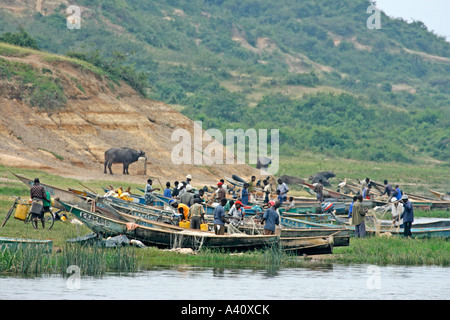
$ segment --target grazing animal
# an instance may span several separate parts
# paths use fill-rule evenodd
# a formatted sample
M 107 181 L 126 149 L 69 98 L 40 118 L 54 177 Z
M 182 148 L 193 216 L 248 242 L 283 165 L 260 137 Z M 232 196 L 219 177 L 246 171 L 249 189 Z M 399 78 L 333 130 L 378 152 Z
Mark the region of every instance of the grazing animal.
M 127 148 L 111 148 L 105 152 L 104 173 L 107 174 L 107 166 L 111 175 L 113 174 L 111 169 L 112 163 L 123 163 L 123 174 L 129 174 L 128 169 L 129 165 L 134 162 L 138 161 L 139 157 L 145 157 L 145 152 L 140 150 L 138 151 L 133 149 Z
M 272 162 L 272 159 L 267 157 L 261 156 L 260 156 L 257 161 L 256 168 L 259 169 L 267 169 Z

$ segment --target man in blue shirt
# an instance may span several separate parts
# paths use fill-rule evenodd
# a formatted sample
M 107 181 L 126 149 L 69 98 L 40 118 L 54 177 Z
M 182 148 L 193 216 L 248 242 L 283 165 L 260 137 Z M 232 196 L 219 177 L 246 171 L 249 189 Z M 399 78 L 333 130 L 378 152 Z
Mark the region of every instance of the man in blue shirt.
M 349 213 L 348 218 L 351 218 L 352 217 L 353 207 L 354 204 L 356 200 L 357 202 L 357 196 L 354 196 L 353 199 L 352 203 L 350 205 L 349 209 Z
M 411 231 L 412 222 L 414 221 L 414 216 L 412 203 L 409 200 L 408 196 L 405 193 L 402 197 L 402 201 L 404 205 L 403 213 L 401 215 L 401 219 L 403 219 L 404 229 L 404 236 L 407 237 L 411 237 L 412 234 Z
M 402 196 L 402 192 L 398 185 L 397 186 L 396 184 L 395 189 L 397 192 L 396 196 L 395 196 L 397 200 L 401 200 Z
M 278 201 L 275 204 L 266 210 L 263 216 L 262 223 L 265 223 L 264 230 L 264 234 L 267 235 L 271 235 L 275 234 L 275 229 L 277 224 L 278 226 L 280 221 L 279 216 L 276 210 L 279 208 L 280 204 Z
M 166 190 L 165 188 L 163 196 L 167 198 L 172 198 L 172 195 L 170 187 L 170 182 L 167 182 L 166 185 Z
M 228 203 L 227 199 L 223 198 L 218 206 L 215 207 L 214 212 L 214 221 L 213 219 L 214 226 L 214 231 L 216 235 L 224 235 L 225 231 L 225 213 L 224 206 Z

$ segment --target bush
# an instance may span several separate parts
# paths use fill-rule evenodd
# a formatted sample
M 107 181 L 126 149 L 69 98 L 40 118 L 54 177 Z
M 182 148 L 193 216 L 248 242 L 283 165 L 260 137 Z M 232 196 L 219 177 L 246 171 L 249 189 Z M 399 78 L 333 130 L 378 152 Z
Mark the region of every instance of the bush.
M 0 40 L 1 42 L 5 42 L 13 45 L 30 48 L 32 49 L 39 50 L 39 47 L 35 39 L 30 36 L 25 30 L 23 27 L 20 27 L 18 32 L 14 33 L 7 32 L 0 36 Z

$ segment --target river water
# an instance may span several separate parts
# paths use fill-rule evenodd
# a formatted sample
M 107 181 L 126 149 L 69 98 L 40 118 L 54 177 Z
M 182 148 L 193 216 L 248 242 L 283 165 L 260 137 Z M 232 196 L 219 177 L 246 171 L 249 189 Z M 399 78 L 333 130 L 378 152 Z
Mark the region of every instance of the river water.
M 183 300 L 187 299 L 200 300 L 358 300 L 370 299 L 375 300 L 445 300 L 450 299 L 450 269 L 441 267 L 391 266 L 352 265 L 346 266 L 336 264 L 325 268 L 284 268 L 276 270 L 268 270 L 184 267 L 162 268 L 125 275 L 107 274 L 100 277 L 78 276 L 76 270 L 70 272 L 68 278 L 57 275 L 30 278 L 10 277 L 0 277 L 0 300 L 52 299 L 63 300 L 141 300 Z

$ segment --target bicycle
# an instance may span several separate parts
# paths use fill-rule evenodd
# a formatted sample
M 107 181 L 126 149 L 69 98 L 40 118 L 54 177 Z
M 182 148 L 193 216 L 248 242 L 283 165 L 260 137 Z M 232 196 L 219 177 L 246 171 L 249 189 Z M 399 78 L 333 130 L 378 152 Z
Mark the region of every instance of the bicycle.
M 2 227 L 4 226 L 12 214 L 17 209 L 17 205 L 21 204 L 27 206 L 27 211 L 25 219 L 18 217 L 18 219 L 24 221 L 25 225 L 31 222 L 31 224 L 35 229 L 39 229 L 39 222 L 40 220 L 43 229 L 49 230 L 53 227 L 55 219 L 55 214 L 51 212 L 50 208 L 44 212 L 40 218 L 34 218 L 30 210 L 31 206 L 30 202 L 22 199 L 13 195 L 12 196 L 15 200 L 8 212 L 1 226 Z

